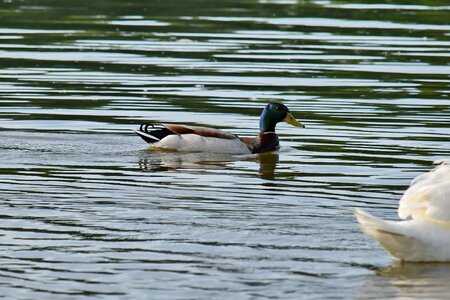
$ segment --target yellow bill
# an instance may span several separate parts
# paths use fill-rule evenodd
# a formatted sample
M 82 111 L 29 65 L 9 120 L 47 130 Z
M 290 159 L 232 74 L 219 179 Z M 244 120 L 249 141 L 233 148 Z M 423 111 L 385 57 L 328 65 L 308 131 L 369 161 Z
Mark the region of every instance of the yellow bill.
M 289 111 L 288 113 L 284 119 L 282 120 L 285 122 L 294 126 L 299 127 L 305 128 L 305 126 L 300 122 L 295 119 Z

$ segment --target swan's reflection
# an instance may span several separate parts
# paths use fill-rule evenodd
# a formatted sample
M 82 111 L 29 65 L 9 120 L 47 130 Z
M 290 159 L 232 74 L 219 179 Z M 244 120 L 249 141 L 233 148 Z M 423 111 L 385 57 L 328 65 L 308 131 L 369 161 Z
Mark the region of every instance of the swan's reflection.
M 242 161 L 259 163 L 259 176 L 264 179 L 269 180 L 274 180 L 276 167 L 279 160 L 279 156 L 277 152 L 269 152 L 257 154 L 245 155 L 216 154 L 208 153 L 193 153 L 171 152 L 164 152 L 160 151 L 156 152 L 144 151 L 139 160 L 139 166 L 142 171 L 151 172 L 165 171 L 186 170 L 201 172 L 206 170 L 229 169 L 239 168 L 235 163 Z
M 366 299 L 371 299 L 375 298 L 382 299 L 390 298 L 407 299 L 448 299 L 450 296 L 450 263 L 407 263 L 395 262 L 390 266 L 380 270 L 374 276 L 370 276 L 363 286 L 363 290 L 359 298 Z

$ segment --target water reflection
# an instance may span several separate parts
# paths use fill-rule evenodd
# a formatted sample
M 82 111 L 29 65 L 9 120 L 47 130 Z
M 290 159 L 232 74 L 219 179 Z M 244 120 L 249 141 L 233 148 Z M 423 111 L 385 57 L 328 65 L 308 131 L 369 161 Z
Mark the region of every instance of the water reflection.
M 279 156 L 278 152 L 270 152 L 266 153 L 262 153 L 257 155 L 256 157 L 256 161 L 259 162 L 260 167 L 259 170 L 259 176 L 263 179 L 270 180 L 274 180 L 275 178 L 275 171 L 277 164 L 279 161 Z
M 383 298 L 412 299 L 447 299 L 450 294 L 450 263 L 410 263 L 394 262 L 388 267 L 378 270 L 374 276 L 370 276 L 365 282 L 361 291 L 360 298 L 364 299 Z
M 140 169 L 145 172 L 178 171 L 185 171 L 205 173 L 209 170 L 216 171 L 237 168 L 231 164 L 238 162 L 251 162 L 259 165 L 258 175 L 261 179 L 270 180 L 275 180 L 275 171 L 279 158 L 279 153 L 275 151 L 257 154 L 243 155 L 218 154 L 212 153 L 188 153 L 168 151 L 153 151 L 147 150 L 140 155 L 138 164 Z

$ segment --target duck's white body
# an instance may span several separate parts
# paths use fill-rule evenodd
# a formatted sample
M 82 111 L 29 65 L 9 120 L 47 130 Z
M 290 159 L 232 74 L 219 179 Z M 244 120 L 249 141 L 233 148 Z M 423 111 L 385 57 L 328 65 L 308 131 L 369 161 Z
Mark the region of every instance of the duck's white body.
M 364 231 L 379 242 L 394 258 L 405 261 L 426 262 L 450 262 L 450 161 L 440 161 L 441 165 L 437 166 L 434 170 L 419 176 L 414 180 L 404 194 L 399 205 L 398 214 L 401 219 L 411 219 L 397 222 L 381 220 L 359 209 L 354 212 Z
M 227 139 L 212 137 L 204 137 L 197 134 L 184 134 L 182 135 L 168 135 L 158 142 L 151 144 L 151 148 L 159 149 L 174 150 L 184 152 L 203 152 L 212 153 L 235 154 L 249 154 L 251 152 L 244 142 L 239 139 Z

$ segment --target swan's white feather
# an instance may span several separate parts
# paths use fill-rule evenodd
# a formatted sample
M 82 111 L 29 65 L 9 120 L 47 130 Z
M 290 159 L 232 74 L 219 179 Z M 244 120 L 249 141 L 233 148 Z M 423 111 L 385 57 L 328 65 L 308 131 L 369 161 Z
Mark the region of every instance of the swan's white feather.
M 239 139 L 226 139 L 211 137 L 205 137 L 195 134 L 184 134 L 180 135 L 169 135 L 158 142 L 151 144 L 150 147 L 162 149 L 186 152 L 204 152 L 213 153 L 236 154 L 247 154 L 251 153 L 248 147 Z
M 448 228 L 432 223 L 424 221 L 410 220 L 397 222 L 391 221 L 385 221 L 375 217 L 357 208 L 354 213 L 362 227 L 363 231 L 376 240 L 395 258 L 403 261 L 420 262 L 437 262 L 450 261 L 450 232 Z
M 433 170 L 419 176 L 412 181 L 411 185 L 405 192 L 399 204 L 398 214 L 401 219 L 411 219 L 398 222 L 381 220 L 359 209 L 355 209 L 354 213 L 365 232 L 379 242 L 394 258 L 405 261 L 426 262 L 450 262 L 450 163 L 443 162 Z
M 403 219 L 410 217 L 416 220 L 426 220 L 432 222 L 445 223 L 443 224 L 450 227 L 450 165 L 446 164 L 441 164 L 431 171 L 421 175 L 412 181 L 411 185 L 405 192 L 399 203 L 398 216 Z

